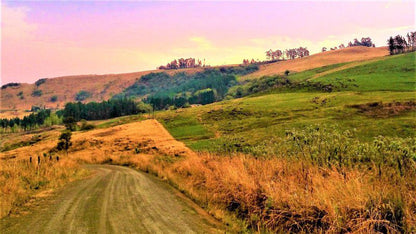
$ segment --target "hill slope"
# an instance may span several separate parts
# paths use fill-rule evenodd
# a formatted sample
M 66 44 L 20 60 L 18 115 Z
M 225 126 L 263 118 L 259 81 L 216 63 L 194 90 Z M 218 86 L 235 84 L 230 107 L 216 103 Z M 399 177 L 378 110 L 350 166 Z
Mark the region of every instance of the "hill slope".
M 191 73 L 203 70 L 200 68 L 192 69 L 170 70 L 159 70 L 120 74 L 67 76 L 47 79 L 39 85 L 33 84 L 21 84 L 16 87 L 8 87 L 1 90 L 0 110 L 3 112 L 7 110 L 27 110 L 34 106 L 44 106 L 48 108 L 57 108 L 62 107 L 66 102 L 75 101 L 76 94 L 83 90 L 91 94 L 85 101 L 100 101 L 108 99 L 114 95 L 119 93 L 131 85 L 142 76 L 154 72 L 165 72 L 172 75 L 172 74 L 183 71 Z M 330 51 L 313 55 L 308 57 L 292 60 L 263 65 L 261 65 L 259 71 L 240 77 L 244 79 L 258 78 L 265 75 L 281 74 L 286 70 L 294 71 L 298 72 L 329 65 L 357 61 L 368 60 L 383 57 L 389 53 L 386 47 L 375 48 L 361 47 L 353 47 L 340 50 Z M 15 112 L 2 113 L 0 117 L 11 117 L 15 115 L 22 115 L 22 112 Z M 37 96 L 32 94 L 39 94 Z
M 85 101 L 100 101 L 109 99 L 112 96 L 121 92 L 126 88 L 130 86 L 138 79 L 142 76 L 154 72 L 165 72 L 169 74 L 173 74 L 179 71 L 183 71 L 192 73 L 201 70 L 200 68 L 195 68 L 191 69 L 171 70 L 168 71 L 162 70 L 145 71 L 131 73 L 100 75 L 87 75 L 69 76 L 46 79 L 45 82 L 39 85 L 23 83 L 16 87 L 8 87 L 1 90 L 1 110 L 27 110 L 34 106 L 44 106 L 48 108 L 57 108 L 61 107 L 67 102 L 75 101 L 75 97 L 79 91 L 83 90 L 88 92 L 92 95 Z M 42 92 L 41 96 L 33 96 L 34 90 L 39 90 Z M 51 101 L 52 96 L 56 96 L 56 101 Z M 20 91 L 23 94 L 19 95 Z
M 286 70 L 298 72 L 312 69 L 329 65 L 357 61 L 361 61 L 368 60 L 385 56 L 389 54 L 387 47 L 369 48 L 371 47 L 363 47 L 351 47 L 343 49 L 325 52 L 316 54 L 306 57 L 293 60 L 289 60 L 275 63 L 267 64 L 261 66 L 259 71 L 252 73 L 240 78 L 243 79 L 248 79 L 257 78 L 263 76 L 270 75 L 283 74 Z

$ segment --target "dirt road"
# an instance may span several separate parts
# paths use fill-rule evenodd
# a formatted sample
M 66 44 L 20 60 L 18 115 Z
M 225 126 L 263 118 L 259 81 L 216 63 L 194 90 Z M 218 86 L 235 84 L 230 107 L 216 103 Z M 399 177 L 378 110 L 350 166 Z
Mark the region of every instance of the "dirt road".
M 219 231 L 214 225 L 215 221 L 208 215 L 198 208 L 172 188 L 163 182 L 149 175 L 125 167 L 106 165 L 93 165 L 87 167 L 96 172 L 91 178 L 75 182 L 61 190 L 56 195 L 50 198 L 29 214 L 18 217 L 9 217 L 0 221 L 0 233 L 125 233 L 214 233 Z

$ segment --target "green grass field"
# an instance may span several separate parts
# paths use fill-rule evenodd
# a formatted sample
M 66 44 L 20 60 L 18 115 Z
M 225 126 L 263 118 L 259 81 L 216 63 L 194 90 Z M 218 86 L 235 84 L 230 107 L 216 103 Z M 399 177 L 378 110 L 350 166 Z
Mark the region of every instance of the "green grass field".
M 349 87 L 342 88 L 342 90 L 371 91 L 415 91 L 416 85 L 416 75 L 415 71 L 416 63 L 416 52 L 392 56 L 380 61 L 370 62 L 363 62 L 363 64 L 350 68 L 325 75 L 313 80 L 313 82 L 321 82 L 325 84 L 332 83 L 330 84 L 344 83 Z
M 286 130 L 295 129 L 302 129 L 308 126 L 320 126 L 334 128 L 340 131 L 353 130 L 354 136 L 362 141 L 370 142 L 378 135 L 393 137 L 415 137 L 416 121 L 414 108 L 400 111 L 382 116 L 373 115 L 352 107 L 352 105 L 380 102 L 385 103 L 403 102 L 415 100 L 416 94 L 414 87 L 415 78 L 414 73 L 414 66 L 415 52 L 403 55 L 393 56 L 380 61 L 370 62 L 365 62 L 361 65 L 332 73 L 315 79 L 314 82 L 331 83 L 335 81 L 351 80 L 359 86 L 350 86 L 338 92 L 329 93 L 296 91 L 290 92 L 273 91 L 243 98 L 225 101 L 208 105 L 174 111 L 167 111 L 158 113 L 157 117 L 176 139 L 184 141 L 192 149 L 202 151 L 222 151 L 226 145 L 244 143 L 243 152 L 256 152 L 260 150 L 258 145 L 263 145 L 273 139 L 277 141 L 284 139 Z M 315 74 L 340 67 L 345 64 L 338 64 L 291 75 L 290 78 L 299 81 L 308 79 Z

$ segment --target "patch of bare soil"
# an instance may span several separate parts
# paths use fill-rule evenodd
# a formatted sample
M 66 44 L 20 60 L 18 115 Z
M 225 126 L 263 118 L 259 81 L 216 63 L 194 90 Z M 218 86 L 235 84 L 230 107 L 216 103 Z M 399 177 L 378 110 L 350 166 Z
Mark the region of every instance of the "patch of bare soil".
M 377 118 L 385 118 L 399 115 L 406 112 L 416 109 L 416 102 L 414 101 L 409 101 L 405 102 L 396 102 L 388 103 L 376 102 L 363 104 L 359 104 L 348 106 L 350 107 L 358 109 L 358 112 L 361 113 L 365 114 L 367 116 Z

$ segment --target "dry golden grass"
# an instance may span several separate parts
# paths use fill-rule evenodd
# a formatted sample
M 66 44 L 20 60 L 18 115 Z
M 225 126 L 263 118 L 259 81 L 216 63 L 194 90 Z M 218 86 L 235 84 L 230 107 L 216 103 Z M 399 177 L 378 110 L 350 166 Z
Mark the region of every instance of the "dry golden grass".
M 402 231 L 405 226 L 411 233 L 416 225 L 416 182 L 406 177 L 390 177 L 387 172 L 381 177 L 377 177 L 367 171 L 363 172 L 356 169 L 324 169 L 302 161 L 285 159 L 259 159 L 245 155 L 228 155 L 196 154 L 190 150 L 182 143 L 177 141 L 156 120 L 147 120 L 103 129 L 98 129 L 85 132 L 77 132 L 73 134 L 73 145 L 67 155 L 61 154 L 66 163 L 73 163 L 68 168 L 76 168 L 77 163 L 110 163 L 134 167 L 156 175 L 175 186 L 208 210 L 211 214 L 224 221 L 231 224 L 231 231 L 238 231 L 240 226 L 232 226 L 240 220 L 244 220 L 243 225 L 258 231 L 266 230 L 277 232 L 351 232 L 365 233 L 379 231 L 393 233 Z M 56 141 L 51 139 L 33 146 L 31 148 L 47 151 L 56 145 Z M 20 192 L 14 187 L 18 182 L 10 182 L 9 190 L 16 195 Z M 20 154 L 27 152 L 23 148 L 8 153 Z M 4 177 L 5 173 L 1 173 L 0 178 Z M 52 178 L 57 174 L 52 174 Z
M 0 119 L 3 118 L 11 119 L 12 118 L 22 118 L 30 114 L 30 112 L 28 112 L 21 110 L 3 110 L 5 111 L 0 111 Z
M 386 56 L 389 54 L 387 47 L 379 47 L 375 48 L 365 47 L 350 47 L 344 49 L 329 51 L 322 53 L 315 54 L 307 57 L 290 60 L 269 64 L 261 65 L 259 71 L 244 76 L 240 79 L 249 79 L 272 75 L 283 74 L 287 70 L 297 72 L 299 72 L 316 68 L 333 64 L 357 61 L 363 61 L 381 57 Z
M 0 218 L 12 213 L 16 213 L 16 209 L 26 203 L 34 196 L 38 195 L 48 189 L 54 189 L 60 187 L 69 182 L 86 175 L 86 171 L 82 170 L 77 163 L 69 159 L 61 159 L 58 163 L 55 158 L 51 160 L 47 158 L 42 157 L 41 164 L 37 164 L 37 158 L 33 159 L 31 164 L 28 159 L 24 160 L 0 160 Z

